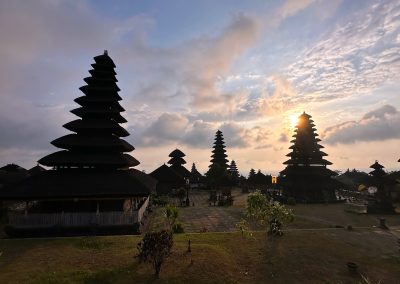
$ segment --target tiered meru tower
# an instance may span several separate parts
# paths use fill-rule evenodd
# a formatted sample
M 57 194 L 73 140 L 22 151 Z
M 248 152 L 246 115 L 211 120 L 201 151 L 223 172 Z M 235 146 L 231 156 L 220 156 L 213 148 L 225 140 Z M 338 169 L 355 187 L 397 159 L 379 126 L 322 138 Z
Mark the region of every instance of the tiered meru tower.
M 116 72 L 114 71 L 115 65 L 113 61 L 105 51 L 103 55 L 94 57 L 95 63 L 92 65 L 93 69 L 89 71 L 91 75 L 83 80 L 88 84 L 79 88 L 85 95 L 75 99 L 75 102 L 82 106 L 71 111 L 71 112 L 81 118 L 63 125 L 63 127 L 76 133 L 66 135 L 51 142 L 55 146 L 64 150 L 59 151 L 49 155 L 39 160 L 40 164 L 53 167 L 56 169 L 71 168 L 85 168 L 112 169 L 127 168 L 137 166 L 139 163 L 135 158 L 125 153 L 133 151 L 134 147 L 119 137 L 125 137 L 130 134 L 118 124 L 128 122 L 120 115 L 124 110 L 119 103 L 121 97 L 117 94 L 120 90 L 117 85 Z
M 148 205 L 148 197 L 156 188 L 156 180 L 142 172 L 131 167 L 138 165 L 138 161 L 127 153 L 133 151 L 134 147 L 122 139 L 130 134 L 119 124 L 127 121 L 119 114 L 124 111 L 119 102 L 121 98 L 118 94 L 119 90 L 117 82 L 114 62 L 105 51 L 102 55 L 94 57 L 93 69 L 89 71 L 91 75 L 83 80 L 88 84 L 80 88 L 84 95 L 74 100 L 82 107 L 71 110 L 79 118 L 63 126 L 74 133 L 56 139 L 51 143 L 55 146 L 62 149 L 39 160 L 40 164 L 54 168 L 52 170 L 44 171 L 30 177 L 6 191 L 0 192 L 0 199 L 25 200 L 26 207 L 23 216 L 18 212 L 10 221 L 10 227 L 16 232 L 10 231 L 10 235 L 18 235 L 20 231 L 29 234 L 40 229 L 44 234 L 63 233 L 81 234 L 89 232 L 102 233 L 130 233 L 137 230 L 144 212 Z
M 229 168 L 228 163 L 228 161 L 225 148 L 226 148 L 222 132 L 219 129 L 216 133 L 215 140 L 213 146 L 213 147 L 210 164 L 209 168 L 211 168 L 215 165 L 217 165 L 222 168 L 227 170 Z
M 184 178 L 190 178 L 190 172 L 182 165 L 186 164 L 186 160 L 185 162 L 184 158 L 186 156 L 181 150 L 177 149 L 176 149 L 170 153 L 169 156 L 171 158 L 168 162 L 169 165 L 170 163 L 170 168 L 177 172 L 180 175 Z
M 298 202 L 332 202 L 336 200 L 335 189 L 339 184 L 331 178 L 337 174 L 326 167 L 332 163 L 323 158 L 328 155 L 322 151 L 323 146 L 319 144 L 320 140 L 316 131 L 314 122 L 309 115 L 304 112 L 299 118 L 298 123 L 295 130 L 294 139 L 290 142 L 294 144 L 289 148 L 293 151 L 288 154 L 289 160 L 285 161 L 286 168 L 281 173 L 281 183 L 283 187 L 283 194 L 287 197 L 292 197 Z

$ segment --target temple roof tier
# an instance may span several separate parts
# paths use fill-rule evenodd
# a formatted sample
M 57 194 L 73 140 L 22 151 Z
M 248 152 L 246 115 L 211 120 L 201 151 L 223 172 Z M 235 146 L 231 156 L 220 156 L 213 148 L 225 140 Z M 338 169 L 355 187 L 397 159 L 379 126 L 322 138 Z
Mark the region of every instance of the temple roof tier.
M 107 167 L 118 168 L 124 168 L 137 166 L 141 163 L 131 156 L 127 154 L 118 153 L 110 152 L 77 152 L 62 150 L 49 155 L 39 160 L 40 164 L 51 167 L 101 167 L 109 168 Z
M 126 123 L 127 121 L 125 118 L 120 115 L 118 110 L 110 109 L 105 109 L 90 107 L 82 107 L 74 109 L 70 112 L 84 119 L 85 118 L 92 118 L 96 117 L 105 118 L 110 118 L 114 120 L 119 123 Z
M 175 165 L 181 165 L 186 164 L 186 162 L 183 158 L 179 157 L 172 157 L 168 162 L 168 164 Z
M 72 150 L 73 149 L 85 149 L 88 151 L 97 151 L 100 149 L 108 149 L 113 150 L 119 152 L 130 152 L 134 150 L 134 147 L 124 140 L 120 139 L 116 136 L 112 135 L 102 136 L 93 136 L 74 134 L 69 134 L 54 140 L 51 144 L 59 148 Z
M 124 137 L 129 136 L 129 132 L 122 127 L 116 122 L 112 120 L 86 120 L 78 119 L 65 124 L 64 123 L 63 127 L 71 131 L 76 132 L 83 132 L 88 133 L 95 132 L 93 133 L 100 132 L 108 132 L 120 137 Z
M 169 157 L 173 157 L 182 158 L 186 156 L 181 150 L 177 149 L 173 150 L 169 155 Z

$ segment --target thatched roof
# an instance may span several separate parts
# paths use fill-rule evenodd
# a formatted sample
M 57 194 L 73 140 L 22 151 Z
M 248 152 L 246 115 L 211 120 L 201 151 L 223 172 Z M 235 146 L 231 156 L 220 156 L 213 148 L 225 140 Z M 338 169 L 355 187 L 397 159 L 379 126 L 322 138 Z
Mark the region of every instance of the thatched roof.
M 63 125 L 63 127 L 74 132 L 78 132 L 82 131 L 86 132 L 100 130 L 104 130 L 109 131 L 114 134 L 120 137 L 124 137 L 129 136 L 129 133 L 122 127 L 116 122 L 112 120 L 84 120 L 79 119 L 72 121 Z
M 35 175 L 45 171 L 47 170 L 39 165 L 37 165 L 28 170 L 28 174 L 31 175 Z
M 91 170 L 87 169 L 83 170 L 72 169 L 74 170 L 49 170 L 30 177 L 17 184 L 0 189 L 0 198 L 4 199 L 25 200 L 30 200 L 63 198 L 111 198 L 141 196 L 147 196 L 153 191 L 155 191 L 156 184 L 156 180 L 142 172 L 134 169 L 126 170 L 115 170 L 111 171 Z
M 16 164 L 7 164 L 7 165 L 0 168 L 0 171 L 11 172 L 19 172 L 23 171 L 21 172 L 27 171 L 26 169 Z
M 40 164 L 51 167 L 56 166 L 64 166 L 66 165 L 76 167 L 81 167 L 85 166 L 90 165 L 101 167 L 132 167 L 136 166 L 140 164 L 135 158 L 127 154 L 118 153 L 114 153 L 82 152 L 75 152 L 69 151 L 63 150 L 65 151 L 59 151 L 46 156 L 38 161 Z
M 171 165 L 170 168 L 171 169 L 181 176 L 181 177 L 185 178 L 189 178 L 191 176 L 191 172 L 189 171 L 184 167 L 180 165 Z
M 177 149 L 173 150 L 169 155 L 169 157 L 171 157 L 182 158 L 186 156 L 181 150 Z
M 185 182 L 184 181 L 184 177 L 177 172 L 171 168 L 164 164 L 158 168 L 149 174 L 158 181 L 162 183 L 182 184 L 182 186 Z
M 66 149 L 90 149 L 94 150 L 109 149 L 114 150 L 120 152 L 129 152 L 134 150 L 135 148 L 124 140 L 120 139 L 116 136 L 99 136 L 91 136 L 75 134 L 68 134 L 52 141 L 51 144 L 59 148 Z

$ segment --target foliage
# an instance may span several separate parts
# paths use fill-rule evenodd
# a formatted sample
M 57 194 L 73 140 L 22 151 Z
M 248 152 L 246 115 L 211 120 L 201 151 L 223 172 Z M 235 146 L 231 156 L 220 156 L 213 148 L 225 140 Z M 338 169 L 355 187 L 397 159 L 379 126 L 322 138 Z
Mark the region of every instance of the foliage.
M 236 225 L 236 227 L 240 232 L 242 236 L 242 237 L 249 236 L 253 236 L 252 232 L 249 229 L 247 221 L 245 219 L 241 219 Z
M 163 230 L 159 232 L 147 233 L 137 247 L 138 251 L 137 259 L 138 257 L 140 262 L 146 262 L 151 263 L 154 269 L 156 278 L 159 278 L 159 274 L 163 263 L 170 254 L 173 244 L 173 240 L 172 233 L 169 231 Z
M 283 234 L 281 228 L 284 222 L 289 222 L 293 221 L 294 216 L 293 215 L 292 210 L 286 208 L 278 202 L 272 202 L 264 195 L 261 192 L 257 191 L 248 196 L 246 208 L 246 216 L 249 221 L 263 226 L 267 225 L 269 226 L 268 233 L 274 236 L 280 236 Z
M 176 223 L 179 216 L 179 210 L 176 206 L 169 204 L 165 207 L 164 215 L 166 219 L 167 225 L 169 230 L 172 231 Z
M 183 224 L 181 222 L 177 222 L 173 225 L 172 230 L 174 234 L 184 233 L 184 231 Z

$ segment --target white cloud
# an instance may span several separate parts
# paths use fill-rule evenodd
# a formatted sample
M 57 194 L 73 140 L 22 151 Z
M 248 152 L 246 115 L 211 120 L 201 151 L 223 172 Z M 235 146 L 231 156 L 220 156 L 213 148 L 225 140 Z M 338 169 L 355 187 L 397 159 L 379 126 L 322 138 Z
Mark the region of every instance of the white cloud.
M 315 44 L 298 57 L 297 61 L 289 66 L 285 72 L 288 78 L 296 88 L 302 100 L 310 102 L 317 101 L 331 100 L 336 98 L 349 96 L 355 93 L 365 93 L 373 90 L 388 81 L 395 81 L 400 71 L 400 47 L 396 41 L 400 30 L 400 23 L 398 19 L 400 14 L 400 3 L 396 1 L 382 1 L 376 4 L 349 16 L 345 24 L 338 25 Z
M 400 112 L 394 107 L 390 105 L 385 105 L 377 109 L 369 112 L 364 115 L 360 121 L 347 121 L 337 125 L 329 127 L 323 132 L 322 137 L 323 141 L 328 144 L 339 144 L 337 143 L 348 144 L 360 141 L 382 141 L 390 139 L 396 139 L 400 138 Z

